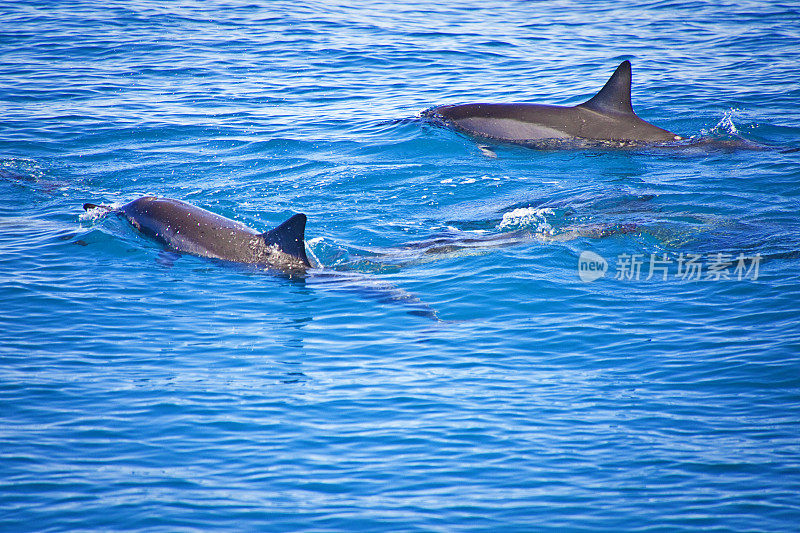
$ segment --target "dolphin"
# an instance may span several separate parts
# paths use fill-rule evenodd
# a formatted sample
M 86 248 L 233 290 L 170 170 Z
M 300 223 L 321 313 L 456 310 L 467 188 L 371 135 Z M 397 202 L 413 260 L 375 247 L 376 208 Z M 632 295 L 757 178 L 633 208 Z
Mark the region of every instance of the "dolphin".
M 488 103 L 449 105 L 432 108 L 423 112 L 423 116 L 437 120 L 455 129 L 471 135 L 524 144 L 535 144 L 544 141 L 586 140 L 601 141 L 654 143 L 683 140 L 680 136 L 646 122 L 636 115 L 631 105 L 631 63 L 626 60 L 621 63 L 600 91 L 585 103 L 570 107 L 521 103 L 494 104 Z
M 304 242 L 304 233 L 307 217 L 303 214 L 296 214 L 272 230 L 260 233 L 242 223 L 175 199 L 146 196 L 116 208 L 88 203 L 82 207 L 87 210 L 98 208 L 115 213 L 127 219 L 137 230 L 177 252 L 226 261 L 273 267 L 288 271 L 303 270 L 312 266 L 306 254 Z

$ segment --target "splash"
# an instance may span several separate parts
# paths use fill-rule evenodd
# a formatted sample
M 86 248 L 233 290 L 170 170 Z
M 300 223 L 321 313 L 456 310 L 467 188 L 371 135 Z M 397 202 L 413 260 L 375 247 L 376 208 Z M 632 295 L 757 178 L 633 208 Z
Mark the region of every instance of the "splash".
M 725 112 L 723 116 L 715 126 L 709 130 L 704 129 L 700 131 L 702 135 L 724 134 L 731 135 L 739 135 L 740 133 L 734 122 L 734 117 L 738 115 L 741 110 L 733 108 Z
M 105 205 L 108 207 L 98 206 L 86 210 L 78 215 L 78 219 L 81 221 L 94 221 L 102 218 L 110 212 L 110 210 L 114 210 L 123 206 L 124 204 L 120 202 L 110 203 Z
M 555 215 L 554 209 L 548 208 L 537 208 L 529 207 L 527 208 L 518 208 L 503 214 L 503 218 L 497 227 L 501 230 L 531 229 L 536 233 L 547 235 L 553 235 L 554 229 L 548 221 L 546 217 Z

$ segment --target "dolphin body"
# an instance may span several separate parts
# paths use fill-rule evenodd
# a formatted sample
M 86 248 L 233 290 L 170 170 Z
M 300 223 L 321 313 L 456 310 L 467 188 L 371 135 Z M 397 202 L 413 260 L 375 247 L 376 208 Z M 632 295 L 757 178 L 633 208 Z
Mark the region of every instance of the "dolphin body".
M 635 114 L 631 102 L 631 64 L 627 60 L 622 62 L 600 91 L 588 101 L 572 107 L 520 103 L 500 104 L 483 103 L 441 106 L 425 111 L 423 116 L 438 120 L 455 129 L 471 135 L 524 144 L 536 144 L 545 141 L 562 141 L 576 139 L 599 141 L 653 143 L 679 141 L 682 137 L 644 121 Z
M 296 214 L 272 230 L 260 233 L 239 222 L 175 199 L 145 196 L 116 209 L 106 206 L 87 203 L 83 206 L 85 210 L 100 208 L 113 212 L 127 219 L 137 230 L 177 252 L 226 261 L 273 267 L 288 271 L 303 270 L 312 266 L 305 252 L 304 233 L 307 217 L 303 214 Z

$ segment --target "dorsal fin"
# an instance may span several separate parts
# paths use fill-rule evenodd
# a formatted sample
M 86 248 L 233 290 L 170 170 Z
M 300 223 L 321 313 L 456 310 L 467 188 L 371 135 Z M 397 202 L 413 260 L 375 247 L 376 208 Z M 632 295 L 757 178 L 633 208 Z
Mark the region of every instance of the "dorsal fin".
M 283 252 L 302 261 L 305 266 L 311 266 L 305 251 L 304 238 L 304 232 L 307 219 L 305 214 L 300 213 L 293 216 L 275 228 L 261 234 L 267 244 L 275 244 Z
M 618 67 L 600 91 L 594 97 L 576 107 L 582 107 L 603 113 L 634 114 L 631 102 L 631 64 L 628 60 L 624 60 Z

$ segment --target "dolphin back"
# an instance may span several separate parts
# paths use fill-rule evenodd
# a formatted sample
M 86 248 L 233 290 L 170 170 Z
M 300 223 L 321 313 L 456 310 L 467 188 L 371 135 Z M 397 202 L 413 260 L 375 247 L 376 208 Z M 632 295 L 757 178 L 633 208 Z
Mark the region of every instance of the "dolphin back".
M 304 235 L 306 215 L 296 214 L 277 227 L 264 233 L 260 233 L 239 222 L 176 199 L 146 196 L 135 200 L 119 208 L 88 203 L 83 206 L 86 210 L 98 208 L 113 212 L 125 218 L 140 232 L 175 251 L 220 260 L 254 264 L 267 264 L 283 268 L 296 269 L 298 261 L 305 267 L 312 266 L 305 252 Z
M 267 245 L 275 245 L 282 252 L 299 260 L 307 267 L 311 267 L 311 265 L 305 251 L 304 234 L 307 218 L 305 214 L 300 213 L 293 216 L 275 228 L 261 234 L 261 236 Z

